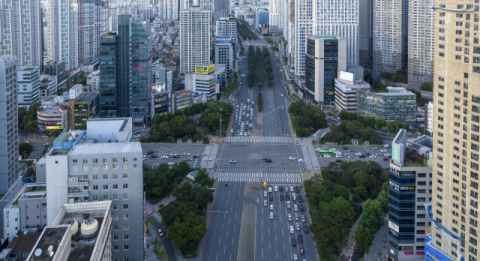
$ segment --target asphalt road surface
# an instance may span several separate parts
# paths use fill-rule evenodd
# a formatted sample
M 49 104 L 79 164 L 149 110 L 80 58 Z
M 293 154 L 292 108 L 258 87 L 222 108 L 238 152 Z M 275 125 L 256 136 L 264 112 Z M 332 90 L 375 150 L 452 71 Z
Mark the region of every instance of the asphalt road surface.
M 188 162 L 192 168 L 199 166 L 202 158 L 202 153 L 204 153 L 206 145 L 186 145 L 169 144 L 147 143 L 142 143 L 142 150 L 146 156 L 143 163 L 150 165 L 163 164 L 168 164 L 169 162 L 173 162 L 177 164 L 184 161 L 188 158 L 192 158 L 192 160 Z M 160 157 L 162 152 L 168 154 L 173 153 L 177 153 L 179 156 L 179 158 L 172 158 L 170 155 L 169 158 L 164 159 Z M 154 151 L 154 153 L 150 155 L 146 155 L 150 151 Z M 189 156 L 183 155 L 186 153 L 192 154 Z M 156 158 L 151 158 L 151 155 L 156 155 Z M 193 158 L 193 155 L 198 155 L 198 158 Z

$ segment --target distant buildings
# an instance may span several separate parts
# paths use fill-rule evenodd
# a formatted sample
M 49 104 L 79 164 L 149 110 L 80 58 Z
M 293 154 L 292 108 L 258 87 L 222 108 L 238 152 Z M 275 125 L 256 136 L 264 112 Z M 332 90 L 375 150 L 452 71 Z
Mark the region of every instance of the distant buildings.
M 279 32 L 283 33 L 284 25 L 284 18 L 285 0 L 269 0 L 269 28 L 271 32 Z
M 39 67 L 33 67 L 28 66 L 28 67 L 17 67 L 18 98 L 18 105 L 23 106 L 28 106 L 31 104 L 40 100 L 40 93 L 39 95 L 40 87 L 40 71 Z
M 233 70 L 234 54 L 234 50 L 231 38 L 225 38 L 217 37 L 215 41 L 215 60 L 214 58 L 215 64 L 224 64 L 226 68 L 226 74 L 227 78 L 231 77 L 231 70 Z
M 168 86 L 164 83 L 157 83 L 153 85 L 152 86 L 152 107 L 151 111 L 152 113 L 151 117 L 153 118 L 154 114 L 162 114 L 172 112 L 171 106 L 172 104 L 172 89 L 167 87 Z
M 270 24 L 269 17 L 269 10 L 266 8 L 257 8 L 255 12 L 255 27 L 254 25 L 255 30 L 260 31 L 261 31 L 261 24 L 269 25 Z
M 190 9 L 182 10 L 180 14 L 180 73 L 193 73 L 195 69 L 195 65 L 202 64 L 210 64 L 211 27 L 211 12 L 209 11 L 203 10 L 193 5 Z
M 382 93 L 374 93 L 370 91 L 358 91 L 358 107 L 357 114 L 362 115 L 365 117 L 384 118 L 386 121 L 393 120 L 399 123 L 405 123 L 411 126 L 416 125 L 416 95 L 402 87 L 387 87 L 388 92 Z
M 346 71 L 347 67 L 347 42 L 344 38 L 333 36 L 324 36 L 316 35 L 316 36 L 307 36 L 307 47 L 305 60 L 306 76 L 305 74 L 306 90 L 306 98 L 320 103 L 324 106 L 330 107 L 334 105 L 335 97 L 335 78 L 337 77 L 338 71 L 342 70 Z
M 19 176 L 18 161 L 19 146 L 18 129 L 18 104 L 17 97 L 18 93 L 17 78 L 17 67 L 16 58 L 11 56 L 0 56 L 0 144 L 4 144 L 0 148 L 0 177 L 0 193 L 5 194 L 10 186 L 12 186 L 17 180 Z
M 86 80 L 87 85 L 91 87 L 91 91 L 99 91 L 100 81 L 100 71 L 98 70 L 96 71 L 94 71 L 87 76 L 87 82 Z
M 218 20 L 222 17 L 228 17 L 230 14 L 230 0 L 212 0 L 214 4 L 213 9 L 213 23 L 215 24 L 217 20 Z
M 227 37 L 231 38 L 231 42 L 233 47 L 233 51 L 234 59 L 238 58 L 237 57 L 238 44 L 237 33 L 237 20 L 236 18 L 226 17 L 221 17 L 216 23 L 216 36 L 219 37 Z
M 162 20 L 179 20 L 179 12 L 180 8 L 179 5 L 179 1 L 171 0 L 159 0 L 158 7 L 158 18 Z

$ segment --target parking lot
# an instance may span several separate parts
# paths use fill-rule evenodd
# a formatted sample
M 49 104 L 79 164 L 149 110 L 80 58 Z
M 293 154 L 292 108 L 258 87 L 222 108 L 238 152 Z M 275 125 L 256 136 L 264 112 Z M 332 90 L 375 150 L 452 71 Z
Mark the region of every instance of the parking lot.
M 149 165 L 154 166 L 162 164 L 168 164 L 171 166 L 175 164 L 178 164 L 183 161 L 187 161 L 192 168 L 200 165 L 206 145 L 183 145 L 181 146 L 161 144 L 142 144 L 142 148 L 145 156 L 143 159 L 144 163 Z
M 329 162 L 354 161 L 358 160 L 367 161 L 374 161 L 380 164 L 383 168 L 388 168 L 391 158 L 391 148 L 387 148 L 382 145 L 376 146 L 319 146 L 315 147 L 315 150 L 320 166 L 325 166 L 329 164 Z M 333 151 L 333 156 L 332 153 L 323 153 L 323 156 L 320 155 L 319 151 L 325 152 L 326 151 Z
M 233 136 L 250 136 L 251 134 L 252 123 L 253 111 L 253 102 L 254 104 L 253 100 L 251 105 L 248 99 L 248 103 L 240 102 L 242 103 L 236 105 L 234 122 L 231 130 L 230 131 L 230 135 Z

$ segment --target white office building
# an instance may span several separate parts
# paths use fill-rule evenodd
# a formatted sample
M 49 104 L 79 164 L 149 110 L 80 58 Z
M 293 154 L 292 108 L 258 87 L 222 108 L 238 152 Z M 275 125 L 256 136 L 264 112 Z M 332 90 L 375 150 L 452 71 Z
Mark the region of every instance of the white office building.
M 403 50 L 402 31 L 402 0 L 375 0 L 374 5 L 373 43 L 373 76 L 374 78 L 378 77 L 381 72 L 396 73 L 397 70 L 402 69 Z
M 219 37 L 229 37 L 234 41 L 236 42 L 237 36 L 237 19 L 235 18 L 226 17 L 222 17 L 217 21 L 216 22 L 216 36 Z
M 42 42 L 41 35 L 40 0 L 21 0 L 3 1 L 0 1 L 0 56 L 7 55 L 16 56 L 18 66 L 41 66 L 42 62 Z
M 295 75 L 305 75 L 305 55 L 307 43 L 307 37 L 311 35 L 331 35 L 340 37 L 346 39 L 347 43 L 347 66 L 354 66 L 358 65 L 359 55 L 359 35 L 358 31 L 359 23 L 359 0 L 296 0 L 294 6 L 295 20 L 294 27 L 292 34 L 292 38 L 295 42 L 294 54 L 295 60 L 294 59 Z
M 201 9 L 197 6 L 192 6 L 191 8 L 180 12 L 180 73 L 193 73 L 195 65 L 202 64 L 210 64 L 211 25 L 211 12 Z
M 284 24 L 285 24 L 284 19 L 285 14 L 284 12 L 285 4 L 284 0 L 269 0 L 269 26 L 270 32 L 282 32 L 283 34 Z
M 0 167 L 0 194 L 5 194 L 18 178 L 19 177 L 18 160 L 19 150 L 18 127 L 18 103 L 16 98 L 18 94 L 17 85 L 17 68 L 16 58 L 12 56 L 0 56 L 0 145 Z
M 234 50 L 231 38 L 222 38 L 218 37 L 216 38 L 215 47 L 215 64 L 224 64 L 226 71 L 225 69 L 227 80 L 230 76 L 230 71 L 233 70 Z
M 18 105 L 23 106 L 28 106 L 34 102 L 38 102 L 40 99 L 40 71 L 39 67 L 19 67 L 17 72 L 18 94 Z
M 433 70 L 434 42 L 434 11 L 431 7 L 435 6 L 435 0 L 409 0 L 409 6 L 414 7 L 409 9 L 408 16 L 408 79 L 409 87 L 419 88 L 422 83 L 427 82 L 433 83 Z

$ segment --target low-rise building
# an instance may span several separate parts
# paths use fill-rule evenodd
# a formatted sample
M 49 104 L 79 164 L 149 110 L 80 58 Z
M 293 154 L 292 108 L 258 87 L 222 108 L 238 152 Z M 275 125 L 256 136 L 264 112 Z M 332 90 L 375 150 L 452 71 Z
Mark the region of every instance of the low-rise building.
M 37 109 L 37 124 L 39 131 L 43 133 L 49 131 L 54 131 L 69 130 L 69 119 L 68 121 L 69 113 L 69 107 L 66 105 L 51 105 L 43 106 L 43 105 Z
M 162 114 L 172 112 L 171 109 L 171 89 L 167 88 L 167 85 L 164 83 L 158 83 L 160 84 L 156 84 L 152 85 L 152 100 L 151 102 L 152 106 L 151 113 L 152 113 L 151 117 L 153 118 L 154 114 Z
M 39 67 L 25 66 L 17 68 L 18 97 L 18 106 L 28 106 L 34 102 L 38 102 L 40 99 L 39 88 L 40 90 L 40 72 Z
M 87 120 L 94 117 L 98 114 L 99 110 L 99 92 L 85 92 L 73 99 L 70 99 L 69 103 L 70 109 L 70 115 L 69 119 L 70 121 L 69 125 L 72 130 L 78 129 L 84 124 L 86 124 Z
M 181 90 L 175 92 L 174 105 L 172 106 L 176 109 L 175 110 L 185 109 L 184 108 L 192 105 L 192 93 L 191 91 Z
M 411 126 L 416 126 L 416 95 L 402 87 L 387 87 L 388 92 L 380 93 L 375 93 L 368 90 L 359 90 L 358 95 L 358 107 L 357 114 L 362 115 L 365 117 L 384 118 L 386 121 L 393 120 L 399 123 L 405 123 Z
M 101 143 L 112 142 L 128 142 L 132 140 L 132 117 L 126 117 L 124 118 L 90 118 L 87 122 L 88 138 L 93 139 L 97 142 Z
M 206 64 L 202 65 L 195 65 L 195 73 L 185 73 L 185 90 L 190 92 L 205 93 L 208 99 L 216 98 L 216 91 L 217 77 L 215 73 L 215 64 Z
M 356 113 L 357 109 L 358 102 L 358 98 L 357 94 L 359 90 L 365 90 L 370 91 L 370 85 L 364 81 L 360 79 L 356 79 L 353 77 L 340 77 L 344 74 L 348 74 L 346 75 L 351 76 L 354 74 L 347 72 L 342 71 L 339 73 L 341 76 L 335 80 L 335 106 L 338 111 L 345 110 L 348 112 L 352 112 Z
M 39 94 L 41 99 L 57 93 L 58 86 L 57 83 L 57 78 L 56 76 L 48 75 L 41 75 L 40 85 Z
M 100 81 L 100 70 L 96 70 L 98 71 L 94 71 L 87 76 L 87 85 L 91 87 L 91 91 L 99 91 Z

